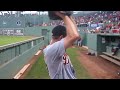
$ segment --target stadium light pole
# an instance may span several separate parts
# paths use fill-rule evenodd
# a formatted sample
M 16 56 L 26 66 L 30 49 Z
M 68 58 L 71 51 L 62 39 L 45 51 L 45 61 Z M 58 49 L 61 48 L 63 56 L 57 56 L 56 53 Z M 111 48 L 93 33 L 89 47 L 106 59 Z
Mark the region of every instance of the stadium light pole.
M 39 19 L 38 24 L 40 24 L 40 11 L 36 11 L 39 13 Z
M 34 26 L 35 28 L 36 20 L 36 16 L 38 15 L 34 14 Z
M 48 46 L 49 44 L 49 34 L 50 30 L 46 31 L 48 32 Z
M 24 27 L 28 26 L 25 24 L 27 23 L 26 20 L 26 16 L 24 15 L 23 14 L 24 18 Z
M 84 15 L 84 10 L 83 12 L 83 17 Z
M 44 24 L 44 16 L 42 14 L 42 24 Z
M 35 26 L 35 15 L 34 17 L 34 28 Z

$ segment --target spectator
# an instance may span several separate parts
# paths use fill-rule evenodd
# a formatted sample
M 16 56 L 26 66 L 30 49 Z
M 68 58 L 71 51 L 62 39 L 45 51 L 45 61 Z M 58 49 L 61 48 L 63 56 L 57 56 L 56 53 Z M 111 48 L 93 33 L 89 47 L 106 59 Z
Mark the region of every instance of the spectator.
M 80 37 L 77 42 L 77 45 L 81 47 L 82 45 L 82 39 Z
M 113 56 L 117 54 L 117 53 L 120 48 L 120 39 L 116 48 L 115 46 L 115 48 L 112 55 L 113 55 Z

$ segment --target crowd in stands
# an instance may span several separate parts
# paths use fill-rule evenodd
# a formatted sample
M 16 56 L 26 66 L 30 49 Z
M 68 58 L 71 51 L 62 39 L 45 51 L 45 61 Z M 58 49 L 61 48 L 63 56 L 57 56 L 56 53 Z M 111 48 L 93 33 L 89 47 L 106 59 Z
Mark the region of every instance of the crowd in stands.
M 120 32 L 120 11 L 98 11 L 98 12 L 87 14 L 82 16 L 74 17 L 75 20 L 77 25 L 82 24 L 80 23 L 85 23 L 89 26 L 87 27 L 91 27 L 92 24 L 97 24 L 95 25 L 102 24 L 102 27 L 98 28 L 100 27 L 96 26 L 98 27 L 91 29 L 95 31 L 104 33 L 104 32 L 108 33 L 112 32 L 113 33 L 120 33 L 119 30 Z M 44 23 L 40 26 L 53 26 L 60 25 L 64 25 L 63 21 L 61 20 L 52 20 L 48 23 Z

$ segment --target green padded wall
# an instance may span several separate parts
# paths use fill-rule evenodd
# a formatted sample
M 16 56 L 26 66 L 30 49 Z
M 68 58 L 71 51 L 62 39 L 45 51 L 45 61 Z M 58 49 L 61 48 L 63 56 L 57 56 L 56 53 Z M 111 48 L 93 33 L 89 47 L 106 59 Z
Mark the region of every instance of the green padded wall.
M 38 38 L 34 39 L 35 42 L 36 40 L 36 44 L 30 48 L 30 44 L 33 40 L 26 42 L 21 44 L 18 44 L 18 45 L 6 48 L 7 49 L 0 50 L 0 79 L 9 79 L 13 78 L 24 65 L 27 64 L 27 63 L 34 55 L 40 48 L 44 46 L 44 42 L 43 38 Z

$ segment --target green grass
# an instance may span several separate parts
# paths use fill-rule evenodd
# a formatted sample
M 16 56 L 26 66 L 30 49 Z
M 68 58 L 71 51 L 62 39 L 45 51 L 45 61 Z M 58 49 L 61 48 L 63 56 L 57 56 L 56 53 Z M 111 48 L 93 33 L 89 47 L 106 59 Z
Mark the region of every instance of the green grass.
M 69 48 L 67 51 L 67 52 L 70 57 L 72 63 L 76 72 L 76 75 L 77 79 L 91 79 L 91 78 L 88 73 L 87 71 L 80 62 L 77 58 L 78 57 L 77 50 L 78 52 L 78 48 Z
M 33 37 L 27 36 L 0 36 L 0 46 L 8 44 L 10 44 L 21 41 L 26 40 L 31 38 Z
M 46 65 L 45 64 L 43 55 L 42 55 L 33 66 L 26 76 L 25 79 L 49 79 L 48 71 L 46 69 Z M 77 58 L 78 55 L 76 51 L 79 49 L 76 48 L 71 48 L 67 50 L 67 52 L 70 57 L 72 63 L 76 72 L 76 75 L 77 79 L 90 79 L 90 76 L 89 76 L 87 71 L 85 69 L 80 63 L 80 62 Z
M 43 55 L 41 56 L 40 57 L 34 65 L 33 63 L 33 65 L 30 72 L 29 71 L 25 78 L 26 79 L 49 79 L 48 71 L 47 71 L 45 62 L 44 61 L 44 56 Z

